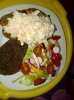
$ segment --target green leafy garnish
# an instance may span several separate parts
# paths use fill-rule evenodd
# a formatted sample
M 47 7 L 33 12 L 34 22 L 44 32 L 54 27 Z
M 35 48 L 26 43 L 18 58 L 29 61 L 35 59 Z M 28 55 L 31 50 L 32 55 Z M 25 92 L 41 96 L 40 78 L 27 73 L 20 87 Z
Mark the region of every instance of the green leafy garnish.
M 28 86 L 34 84 L 34 77 L 29 76 L 31 77 L 25 76 L 27 77 L 23 77 L 19 83 L 23 85 L 24 85 Z
M 30 47 L 29 49 L 28 47 L 26 54 L 23 59 L 23 62 L 21 63 L 23 63 L 30 58 L 31 58 L 34 47 Z
M 11 82 L 14 83 L 18 81 L 24 77 L 24 75 L 22 75 L 16 79 Z

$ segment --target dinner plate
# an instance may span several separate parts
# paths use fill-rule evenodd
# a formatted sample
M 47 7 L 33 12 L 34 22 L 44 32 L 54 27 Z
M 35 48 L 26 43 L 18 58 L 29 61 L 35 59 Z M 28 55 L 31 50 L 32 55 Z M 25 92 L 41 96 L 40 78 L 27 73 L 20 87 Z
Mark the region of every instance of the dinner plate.
M 16 10 L 19 10 L 31 8 L 35 8 L 40 10 L 44 12 L 45 14 L 50 15 L 50 17 L 52 21 L 52 23 L 54 23 L 57 29 L 55 33 L 53 34 L 56 35 L 60 35 L 61 36 L 61 40 L 60 38 L 59 42 L 61 49 L 62 59 L 63 57 L 59 71 L 57 73 L 58 76 L 59 74 L 63 69 L 65 64 L 66 58 L 66 43 L 63 29 L 61 24 L 57 17 L 53 12 L 48 9 L 47 8 L 36 5 L 28 4 L 24 4 L 22 5 L 17 5 L 6 8 L 2 10 L 1 9 L 0 16 L 0 17 L 8 13 L 10 13 Z M 13 75 L 5 75 L 7 76 L 3 75 L 0 75 L 0 82 L 2 83 L 7 87 L 11 89 L 18 90 L 27 90 L 32 89 L 40 87 L 38 86 L 32 86 L 34 85 L 30 86 L 28 86 L 17 84 L 19 83 L 14 84 L 13 81 L 14 80 L 19 77 L 21 76 L 21 72 L 19 72 Z M 0 42 L 2 46 L 8 39 L 7 38 L 3 36 L 2 32 L 2 28 L 0 32 L 1 33 L 1 37 Z M 49 83 L 50 80 L 48 79 L 45 83 L 45 84 L 40 85 L 41 86 L 42 86 L 48 83 Z
M 20 4 L 19 0 L 15 6 L 13 2 L 13 5 L 11 5 L 11 2 L 9 6 L 10 7 L 6 7 L 0 10 L 0 17 L 8 13 L 12 12 L 16 10 L 20 10 L 30 8 L 35 8 L 40 10 L 44 12 L 45 14 L 50 15 L 50 17 L 52 21 L 52 23 L 56 25 L 57 31 L 53 34 L 58 35 L 62 36 L 61 37 L 61 39 L 59 41 L 61 48 L 62 59 L 60 68 L 56 75 L 53 79 L 54 80 L 50 81 L 49 78 L 44 84 L 37 86 L 32 85 L 32 86 L 19 85 L 18 83 L 13 84 L 12 81 L 19 77 L 22 73 L 20 72 L 18 72 L 12 75 L 0 75 L 0 79 L 1 87 L 0 85 L 1 90 L 5 91 L 3 92 L 2 92 L 0 97 L 3 98 L 8 98 L 12 96 L 12 97 L 23 98 L 27 98 L 37 96 L 46 92 L 51 89 L 62 79 L 68 68 L 71 58 L 72 51 L 72 39 L 71 32 L 66 16 L 66 14 L 61 5 L 60 5 L 58 1 L 55 1 L 57 2 L 55 3 L 49 2 L 53 4 L 51 5 L 57 5 L 55 4 L 57 3 L 59 6 L 64 12 L 61 16 L 63 16 L 61 19 L 60 14 L 60 10 L 55 6 L 56 9 L 53 8 L 55 7 L 51 7 L 49 3 L 49 7 L 48 5 L 48 3 L 46 8 L 46 6 L 43 6 L 45 2 L 40 3 L 40 5 L 38 5 L 39 1 L 37 4 L 37 2 L 32 4 L 31 2 L 31 4 L 23 2 L 26 4 Z M 0 25 L 0 46 L 1 46 L 8 40 L 5 36 L 4 38 L 2 31 L 2 27 Z M 68 47 L 71 48 L 71 50 L 68 50 Z M 48 0 L 47 0 L 46 4 L 48 1 Z M 14 93 L 19 93 L 17 94 Z M 58 9 L 58 11 L 56 10 Z M 49 0 L 50 1 L 52 0 Z

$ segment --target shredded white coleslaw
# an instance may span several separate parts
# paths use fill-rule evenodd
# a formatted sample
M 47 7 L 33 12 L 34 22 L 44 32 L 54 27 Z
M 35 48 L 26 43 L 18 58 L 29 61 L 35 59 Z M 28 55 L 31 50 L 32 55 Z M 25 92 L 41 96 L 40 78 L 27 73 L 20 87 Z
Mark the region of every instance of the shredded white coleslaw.
M 21 13 L 17 11 L 13 12 L 13 16 L 12 18 L 8 18 L 8 24 L 5 26 L 3 26 L 5 32 L 10 33 L 12 38 L 16 38 L 16 36 L 21 43 L 22 46 L 24 43 L 25 42 L 29 45 L 33 43 L 34 42 L 36 43 L 37 42 L 41 43 L 44 39 L 46 39 L 51 36 L 52 36 L 52 35 L 54 32 L 55 27 L 54 24 L 53 24 L 48 16 L 47 17 L 43 16 L 43 17 L 38 16 L 38 15 L 40 11 L 38 10 L 35 11 L 30 14 Z

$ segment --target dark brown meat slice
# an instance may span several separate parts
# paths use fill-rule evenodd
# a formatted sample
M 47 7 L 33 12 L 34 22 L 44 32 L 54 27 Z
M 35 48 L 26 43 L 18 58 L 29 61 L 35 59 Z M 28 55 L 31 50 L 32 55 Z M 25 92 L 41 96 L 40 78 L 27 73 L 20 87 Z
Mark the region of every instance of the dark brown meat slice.
M 10 75 L 15 73 L 19 71 L 22 64 L 22 61 L 25 54 L 27 50 L 28 46 L 26 43 L 22 46 L 20 44 L 17 40 L 8 40 L 4 45 L 0 47 L 0 74 L 6 75 Z

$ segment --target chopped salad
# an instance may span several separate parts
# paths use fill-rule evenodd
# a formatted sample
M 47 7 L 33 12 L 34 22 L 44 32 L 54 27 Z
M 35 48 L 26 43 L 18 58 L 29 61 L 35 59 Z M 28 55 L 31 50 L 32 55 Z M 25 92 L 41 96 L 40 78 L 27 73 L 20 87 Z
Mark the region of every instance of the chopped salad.
M 28 47 L 26 54 L 23 59 L 22 66 L 20 68 L 20 72 L 24 73 L 19 77 L 11 82 L 15 83 L 19 83 L 19 84 L 28 86 L 32 85 L 37 86 L 41 84 L 45 83 L 45 81 L 49 79 L 52 80 L 52 78 L 56 76 L 56 73 L 59 69 L 61 64 L 62 56 L 60 52 L 61 52 L 61 48 L 59 42 L 59 41 L 61 38 L 61 36 L 57 35 L 52 35 L 52 36 L 47 39 L 46 39 L 41 43 L 35 43 Z

